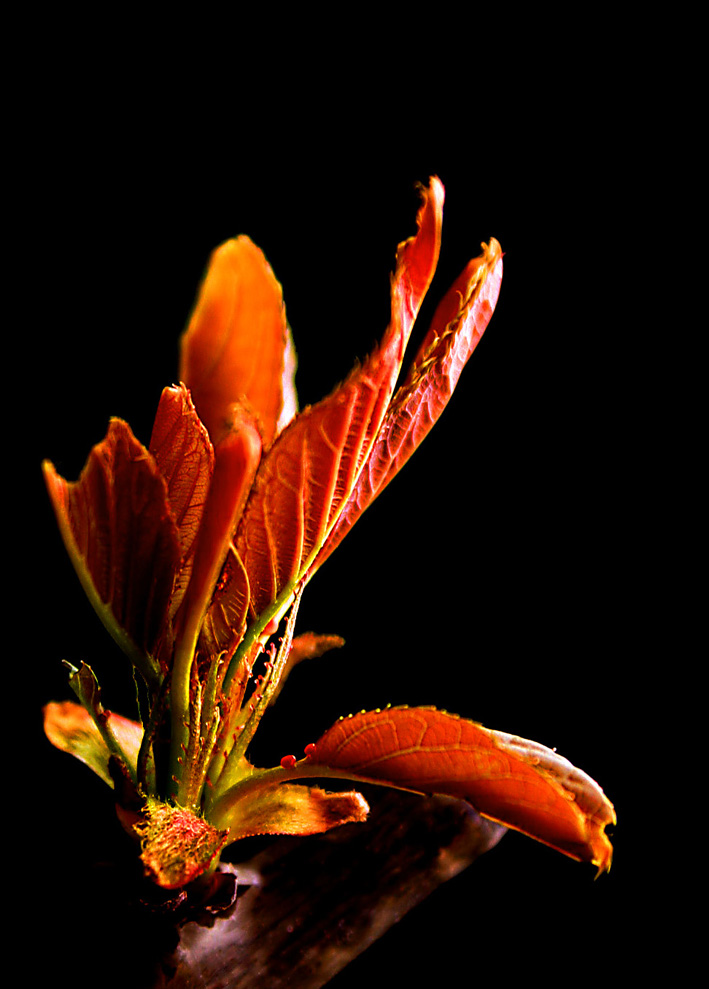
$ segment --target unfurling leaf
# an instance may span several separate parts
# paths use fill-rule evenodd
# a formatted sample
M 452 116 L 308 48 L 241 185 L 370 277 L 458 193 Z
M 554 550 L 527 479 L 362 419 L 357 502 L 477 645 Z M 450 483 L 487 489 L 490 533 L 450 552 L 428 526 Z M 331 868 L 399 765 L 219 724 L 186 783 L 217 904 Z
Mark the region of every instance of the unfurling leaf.
M 604 829 L 616 820 L 613 807 L 595 782 L 549 748 L 431 708 L 398 708 L 361 714 L 342 720 L 307 748 L 304 760 L 288 754 L 271 769 L 256 769 L 246 758 L 255 731 L 295 662 L 342 644 L 338 636 L 293 636 L 300 597 L 307 582 L 408 459 L 441 415 L 496 306 L 502 275 L 502 251 L 494 239 L 468 264 L 443 300 L 403 383 L 399 379 L 408 338 L 436 268 L 441 242 L 443 187 L 435 176 L 422 192 L 416 234 L 399 245 L 391 286 L 391 321 L 379 345 L 327 398 L 297 414 L 294 350 L 279 284 L 260 250 L 246 236 L 230 240 L 214 252 L 190 322 L 181 340 L 180 384 L 163 390 L 148 450 L 122 420 L 112 420 L 106 438 L 92 450 L 79 480 L 69 484 L 46 462 L 45 479 L 67 549 L 92 604 L 138 672 L 138 699 L 145 728 L 104 710 L 91 668 L 73 669 L 71 683 L 82 704 L 49 704 L 45 709 L 45 729 L 51 743 L 83 760 L 113 788 L 120 820 L 142 842 L 142 863 L 160 886 L 177 889 L 214 868 L 224 844 L 255 834 L 310 834 L 366 818 L 369 807 L 359 792 L 331 793 L 295 781 L 337 778 L 465 799 L 483 816 L 517 829 L 575 858 L 608 869 L 613 851 Z M 279 647 L 271 639 L 290 608 Z
M 613 849 L 604 831 L 607 824 L 616 822 L 613 806 L 591 778 L 552 750 L 535 742 L 485 728 L 478 724 L 432 708 L 395 708 L 359 714 L 339 721 L 308 751 L 314 778 L 319 765 L 339 771 L 348 778 L 381 783 L 419 792 L 447 794 L 467 800 L 480 814 L 526 834 L 577 860 L 593 862 L 601 872 L 610 868 Z
M 233 637 L 232 628 L 242 626 L 244 602 L 248 603 L 252 617 L 257 617 L 282 596 L 287 596 L 310 568 L 345 507 L 374 444 L 395 387 L 412 325 L 432 278 L 438 259 L 442 218 L 443 188 L 438 179 L 432 179 L 430 188 L 423 191 L 423 202 L 417 217 L 418 233 L 399 246 L 391 288 L 391 322 L 379 348 L 331 394 L 319 403 L 302 411 L 280 434 L 262 460 L 248 504 L 236 533 L 235 552 L 228 557 L 221 584 L 214 597 L 207 624 L 210 648 L 219 650 L 228 649 Z
M 111 751 L 95 722 L 84 707 L 70 701 L 48 703 L 44 709 L 44 728 L 48 739 L 58 749 L 74 756 L 91 768 L 101 779 L 113 788 L 114 781 L 109 770 L 109 759 L 116 753 Z M 139 751 L 143 736 L 143 727 L 137 723 L 112 712 L 105 712 L 108 728 L 116 740 L 131 772 L 135 775 Z
M 158 676 L 157 652 L 168 621 L 168 609 L 181 554 L 177 528 L 168 501 L 166 483 L 154 459 L 122 420 L 112 419 L 105 439 L 93 449 L 78 481 L 70 484 L 59 476 L 50 462 L 43 463 L 45 479 L 65 544 L 88 597 L 107 628 L 149 683 Z
M 181 341 L 180 377 L 191 393 L 200 417 L 216 445 L 228 423 L 230 405 L 235 401 L 244 402 L 258 414 L 265 445 L 270 445 L 276 433 L 296 411 L 293 349 L 286 321 L 281 288 L 262 252 L 248 237 L 242 236 L 226 242 L 214 251 L 189 325 Z
M 307 835 L 321 833 L 343 824 L 366 821 L 369 810 L 368 804 L 362 795 L 356 791 L 331 793 L 316 787 L 285 783 L 281 784 L 268 784 L 255 788 L 247 787 L 234 802 L 224 801 L 215 822 L 219 827 L 229 827 L 229 843 L 248 836 L 269 834 L 296 835 Z
M 203 511 L 191 577 L 184 601 L 182 620 L 183 631 L 190 639 L 195 641 L 231 544 L 232 535 L 245 505 L 261 457 L 262 443 L 253 417 L 237 401 L 230 406 L 230 421 L 214 451 L 214 466 L 212 478 Z
M 270 697 L 269 704 L 273 704 L 279 695 L 292 669 L 303 660 L 318 658 L 327 652 L 344 646 L 345 640 L 340 636 L 329 634 L 319 634 L 311 632 L 306 632 L 294 637 L 284 668 L 277 685 Z
M 336 523 L 317 559 L 317 567 L 331 554 L 362 513 L 383 490 L 408 460 L 436 422 L 450 399 L 461 372 L 483 334 L 493 313 L 499 294 L 502 276 L 502 252 L 498 242 L 492 238 L 489 246 L 483 245 L 484 253 L 469 263 L 439 305 L 429 330 L 405 382 L 393 397 L 366 464 L 359 476 L 352 496 Z

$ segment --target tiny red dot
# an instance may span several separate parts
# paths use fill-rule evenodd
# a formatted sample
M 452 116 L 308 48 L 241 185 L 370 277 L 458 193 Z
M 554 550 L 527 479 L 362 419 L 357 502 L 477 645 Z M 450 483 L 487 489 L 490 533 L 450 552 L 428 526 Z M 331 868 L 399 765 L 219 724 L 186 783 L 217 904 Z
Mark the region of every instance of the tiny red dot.
M 314 743 L 310 743 L 305 747 L 304 751 L 306 756 L 310 758 L 314 757 L 316 752 L 316 747 Z
M 281 759 L 280 763 L 281 767 L 285 769 L 289 769 L 294 767 L 297 761 L 295 755 L 286 755 Z

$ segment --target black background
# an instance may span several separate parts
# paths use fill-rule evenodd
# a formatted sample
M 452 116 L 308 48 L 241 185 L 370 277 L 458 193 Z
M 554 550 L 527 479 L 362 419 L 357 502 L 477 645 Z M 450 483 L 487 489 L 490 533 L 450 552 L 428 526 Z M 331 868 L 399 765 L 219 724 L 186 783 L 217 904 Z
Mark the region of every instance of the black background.
M 457 26 L 405 47 L 381 45 L 366 32 L 349 54 L 325 47 L 314 65 L 299 48 L 287 58 L 264 43 L 260 63 L 242 37 L 231 64 L 190 74 L 189 43 L 170 52 L 175 64 L 156 73 L 136 34 L 130 56 L 56 58 L 26 119 L 19 201 L 24 219 L 19 261 L 20 335 L 31 387 L 24 407 L 22 501 L 32 520 L 22 619 L 22 701 L 33 860 L 40 865 L 30 899 L 52 929 L 73 934 L 56 948 L 57 964 L 69 964 L 80 933 L 70 922 L 72 870 L 101 853 L 115 826 L 101 783 L 42 739 L 40 707 L 70 695 L 60 659 L 90 662 L 103 685 L 105 705 L 129 713 L 131 686 L 127 668 L 83 596 L 57 532 L 38 469 L 43 456 L 73 480 L 112 415 L 122 416 L 146 442 L 160 392 L 177 374 L 177 345 L 210 251 L 226 237 L 245 232 L 263 248 L 281 282 L 299 357 L 298 388 L 302 405 L 326 395 L 383 333 L 388 320 L 388 280 L 397 243 L 414 232 L 418 183 L 437 173 L 447 187 L 440 268 L 412 340 L 412 353 L 437 300 L 482 241 L 495 235 L 505 251 L 505 271 L 498 308 L 443 417 L 416 455 L 313 580 L 301 605 L 299 627 L 343 634 L 347 647 L 297 670 L 261 730 L 253 756 L 264 763 L 301 750 L 343 713 L 390 703 L 432 704 L 553 746 L 597 779 L 617 806 L 616 857 L 611 874 L 593 882 L 593 871 L 515 833 L 432 898 L 332 983 L 342 989 L 395 968 L 403 984 L 451 983 L 455 973 L 508 985 L 525 976 L 594 984 L 609 952 L 630 966 L 637 932 L 653 908 L 638 888 L 646 869 L 636 747 L 648 704 L 647 643 L 663 636 L 650 572 L 657 546 L 646 539 L 654 517 L 645 500 L 658 468 L 646 455 L 651 437 L 662 443 L 662 427 L 646 403 L 645 313 L 641 306 L 644 259 L 657 231 L 643 204 L 655 134 L 648 106 L 651 69 L 625 69 L 621 47 L 604 34 L 587 48 L 530 45 L 521 64 L 505 46 L 490 56 L 484 38 L 466 34 L 464 58 Z

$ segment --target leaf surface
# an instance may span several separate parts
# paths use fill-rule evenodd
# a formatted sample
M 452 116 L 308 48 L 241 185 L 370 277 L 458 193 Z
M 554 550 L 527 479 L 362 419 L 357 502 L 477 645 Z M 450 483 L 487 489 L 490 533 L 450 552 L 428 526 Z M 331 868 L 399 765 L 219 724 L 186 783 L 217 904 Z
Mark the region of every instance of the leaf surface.
M 182 617 L 188 639 L 195 639 L 231 545 L 232 535 L 243 510 L 259 464 L 262 448 L 261 439 L 253 417 L 239 402 L 231 405 L 232 418 L 230 431 L 224 433 L 215 450 L 213 475 L 204 506 L 192 573 L 185 597 Z
M 262 252 L 248 237 L 242 236 L 226 242 L 214 251 L 190 321 L 181 341 L 180 377 L 191 392 L 196 408 L 214 443 L 218 442 L 229 417 L 229 407 L 237 399 L 255 411 L 259 420 L 265 445 L 270 445 L 284 416 L 292 415 L 296 407 L 294 379 L 294 353 L 285 315 L 281 288 Z
M 485 728 L 481 725 L 432 708 L 396 708 L 357 714 L 339 721 L 308 751 L 314 777 L 319 764 L 342 772 L 348 778 L 382 783 L 425 793 L 441 793 L 465 799 L 482 815 L 524 833 L 576 859 L 595 863 L 601 871 L 610 868 L 613 849 L 605 833 L 606 824 L 615 823 L 614 808 L 594 781 L 554 751 L 538 743 Z
M 444 410 L 455 388 L 463 368 L 473 352 L 492 316 L 499 294 L 502 275 L 502 252 L 498 242 L 492 238 L 489 246 L 483 245 L 484 253 L 469 263 L 439 305 L 429 330 L 406 381 L 394 396 L 365 466 L 358 478 L 354 491 L 317 559 L 317 567 L 331 554 L 363 512 L 382 491 L 416 450 Z
M 188 391 L 184 386 L 164 388 L 160 401 L 153 427 L 149 449 L 166 483 L 169 505 L 176 524 L 181 554 L 180 568 L 171 603 L 171 613 L 173 617 L 182 600 L 191 574 L 197 537 L 207 498 L 214 467 L 214 453 L 207 431 L 197 414 Z
M 133 435 L 128 425 L 120 419 L 112 419 L 105 439 L 93 449 L 78 481 L 70 484 L 59 476 L 51 463 L 43 463 L 45 479 L 65 544 L 85 590 L 99 616 L 118 643 L 148 680 L 154 680 L 158 673 L 155 656 L 168 619 L 169 605 L 181 555 L 179 536 L 168 500 L 166 482 L 152 456 Z
M 113 789 L 114 782 L 109 770 L 109 760 L 112 754 L 93 719 L 84 707 L 71 701 L 51 702 L 44 707 L 44 729 L 48 739 L 55 747 L 75 757 L 86 764 Z M 118 742 L 131 770 L 135 775 L 138 755 L 144 731 L 140 724 L 111 712 L 106 712 L 108 727 Z
M 238 561 L 227 560 L 220 589 L 215 594 L 209 622 L 217 648 L 227 648 L 231 635 L 230 624 L 244 619 L 240 612 L 249 586 L 251 615 L 258 616 L 305 574 L 336 523 L 369 456 L 393 392 L 412 325 L 435 270 L 440 247 L 443 189 L 437 178 L 432 180 L 417 217 L 418 233 L 399 246 L 391 291 L 393 316 L 380 347 L 325 400 L 302 411 L 278 437 L 261 462 L 254 487 L 236 535 L 235 550 Z

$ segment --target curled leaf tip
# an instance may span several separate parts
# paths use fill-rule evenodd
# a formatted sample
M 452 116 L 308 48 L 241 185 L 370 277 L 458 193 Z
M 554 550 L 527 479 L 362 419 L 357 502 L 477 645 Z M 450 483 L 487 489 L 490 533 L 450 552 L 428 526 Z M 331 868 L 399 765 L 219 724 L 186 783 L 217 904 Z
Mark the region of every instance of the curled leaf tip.
M 461 798 L 472 804 L 481 815 L 522 832 L 577 860 L 591 862 L 601 871 L 609 869 L 613 850 L 605 831 L 607 825 L 615 822 L 614 808 L 596 782 L 557 753 L 539 743 L 506 734 L 433 708 L 416 707 L 364 712 L 339 721 L 316 743 L 310 760 L 344 773 L 350 779 L 371 781 L 424 793 L 440 793 Z
M 295 360 L 284 308 L 281 287 L 263 253 L 248 237 L 242 236 L 227 241 L 214 251 L 190 321 L 181 341 L 180 377 L 191 391 L 199 415 L 212 437 L 218 432 L 230 404 L 236 400 L 245 401 L 256 411 L 264 434 L 264 442 L 268 445 L 274 437 L 283 414 L 292 415 L 296 407 L 294 381 Z
M 307 835 L 321 833 L 349 823 L 363 823 L 369 814 L 369 804 L 358 791 L 329 792 L 316 787 L 288 783 L 272 784 L 265 781 L 261 786 L 256 779 L 244 793 L 235 788 L 233 795 L 228 795 L 213 809 L 211 817 L 221 826 L 229 828 L 229 841 L 260 834 Z M 284 769 L 293 768 L 289 760 Z

